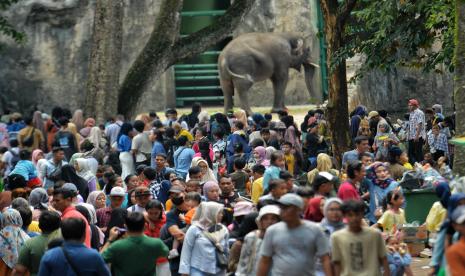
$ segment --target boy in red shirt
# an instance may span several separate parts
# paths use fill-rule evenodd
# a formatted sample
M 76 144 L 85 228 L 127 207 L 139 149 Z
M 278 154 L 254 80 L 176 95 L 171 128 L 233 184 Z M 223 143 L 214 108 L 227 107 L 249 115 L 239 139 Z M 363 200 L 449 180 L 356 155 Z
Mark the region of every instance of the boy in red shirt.
M 366 174 L 365 169 L 361 161 L 353 161 L 351 160 L 347 162 L 347 167 L 346 171 L 347 171 L 348 180 L 341 184 L 339 188 L 337 196 L 344 201 L 352 199 L 357 200 L 362 200 L 358 191 L 358 187 L 364 178 Z

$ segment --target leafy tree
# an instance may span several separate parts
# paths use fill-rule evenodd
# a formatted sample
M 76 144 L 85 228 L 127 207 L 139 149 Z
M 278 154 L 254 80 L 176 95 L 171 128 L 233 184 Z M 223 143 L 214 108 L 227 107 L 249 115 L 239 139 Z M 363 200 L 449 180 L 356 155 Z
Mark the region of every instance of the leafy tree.
M 13 39 L 15 42 L 20 43 L 24 42 L 26 38 L 24 33 L 17 31 L 14 27 L 4 16 L 0 14 L 0 34 L 4 35 Z M 0 0 L 0 12 L 5 11 L 12 5 L 20 1 L 21 0 Z

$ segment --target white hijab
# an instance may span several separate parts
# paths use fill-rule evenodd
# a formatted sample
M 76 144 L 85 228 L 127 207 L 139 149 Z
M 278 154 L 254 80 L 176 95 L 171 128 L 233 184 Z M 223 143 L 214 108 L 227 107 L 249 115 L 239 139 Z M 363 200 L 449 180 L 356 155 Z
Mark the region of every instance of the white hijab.
M 95 175 L 91 172 L 89 163 L 87 159 L 82 158 L 78 158 L 74 161 L 78 164 L 79 168 L 79 171 L 77 171 L 77 174 L 88 182 L 94 178 L 95 178 Z

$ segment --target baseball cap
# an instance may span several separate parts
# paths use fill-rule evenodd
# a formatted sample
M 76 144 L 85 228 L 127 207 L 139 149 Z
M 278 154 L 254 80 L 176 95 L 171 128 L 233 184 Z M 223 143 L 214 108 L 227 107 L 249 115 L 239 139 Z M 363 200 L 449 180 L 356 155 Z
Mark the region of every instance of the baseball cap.
M 299 209 L 303 209 L 304 203 L 301 197 L 295 194 L 289 193 L 281 197 L 278 201 L 281 205 L 290 206 L 295 206 L 299 208 Z
M 77 196 L 78 195 L 78 191 L 76 185 L 72 183 L 65 183 L 61 188 L 62 191 L 68 193 L 73 197 Z
M 379 116 L 379 113 L 376 111 L 370 111 L 368 115 L 368 119 L 370 119 L 374 117 Z
M 233 215 L 234 217 L 246 215 L 254 211 L 253 203 L 246 201 L 240 201 L 236 203 L 234 207 L 234 211 Z
M 459 206 L 453 211 L 452 216 L 452 221 L 458 224 L 463 224 L 465 221 L 465 206 L 461 205 L 463 206 Z
M 120 196 L 124 197 L 126 193 L 125 194 L 124 188 L 116 186 L 118 187 L 114 187 L 111 189 L 110 196 Z
M 172 185 L 169 191 L 169 192 L 176 193 L 178 194 L 183 192 L 185 191 L 184 187 L 177 185 Z
M 263 216 L 269 214 L 273 214 L 279 216 L 281 211 L 279 207 L 279 206 L 271 204 L 272 205 L 267 205 L 261 208 L 259 212 L 259 214 L 256 220 L 259 221 L 260 221 Z
M 146 187 L 137 187 L 135 191 L 135 197 L 151 195 L 151 194 L 148 188 Z
M 418 100 L 414 99 L 410 99 L 408 102 L 409 105 L 417 106 L 418 108 L 419 104 Z

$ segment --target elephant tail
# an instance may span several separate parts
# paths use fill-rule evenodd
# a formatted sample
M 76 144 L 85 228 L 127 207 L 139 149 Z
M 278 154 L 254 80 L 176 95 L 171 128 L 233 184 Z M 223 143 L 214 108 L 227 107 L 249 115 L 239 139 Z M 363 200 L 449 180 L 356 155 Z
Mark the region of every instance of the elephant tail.
M 228 73 L 229 74 L 233 77 L 234 77 L 247 80 L 253 83 L 255 82 L 250 74 L 245 74 L 243 75 L 237 74 L 231 71 L 231 69 L 230 69 L 227 61 L 226 58 L 223 58 L 222 62 L 221 60 L 221 67 L 225 69 Z

